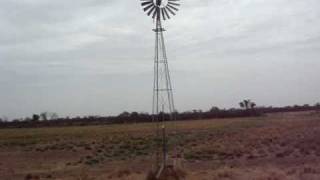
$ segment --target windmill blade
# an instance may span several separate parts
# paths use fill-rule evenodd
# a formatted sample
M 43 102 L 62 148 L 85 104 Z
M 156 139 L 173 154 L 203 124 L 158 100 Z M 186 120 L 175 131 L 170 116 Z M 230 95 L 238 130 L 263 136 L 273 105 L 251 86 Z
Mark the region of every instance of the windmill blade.
M 180 4 L 172 2 L 168 2 L 168 4 L 176 6 L 180 6 Z
M 154 5 L 152 4 L 148 6 L 143 9 L 145 11 L 146 11 L 152 7 L 154 7 Z
M 154 20 L 157 14 L 157 8 L 153 13 L 152 17 Z
M 172 15 L 176 15 L 176 13 L 171 9 L 167 6 L 166 8 Z
M 165 13 L 167 17 L 167 19 L 170 19 L 170 17 L 166 9 L 163 9 L 163 10 Z
M 172 6 L 169 4 L 166 6 L 169 7 L 175 10 L 175 11 L 179 11 L 178 10 L 176 7 Z
M 181 0 L 168 0 L 168 4 L 169 2 L 172 3 L 177 3 Z
M 164 20 L 166 20 L 165 13 L 164 14 L 164 9 L 161 9 L 161 13 Z
M 145 6 L 149 4 L 153 4 L 153 2 L 151 1 L 147 1 L 140 4 L 143 6 Z
M 147 14 L 149 17 L 154 10 L 155 10 L 155 6 L 153 6 L 149 11 Z

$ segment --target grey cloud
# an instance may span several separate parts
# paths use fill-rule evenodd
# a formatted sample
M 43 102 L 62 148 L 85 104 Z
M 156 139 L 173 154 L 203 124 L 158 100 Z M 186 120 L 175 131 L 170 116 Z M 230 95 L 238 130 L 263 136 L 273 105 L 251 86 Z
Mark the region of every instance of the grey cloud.
M 45 0 L 1 0 L 0 8 L 0 99 L 6 103 L 0 105 L 0 115 L 15 117 L 25 116 L 42 111 L 55 111 L 62 115 L 115 114 L 125 110 L 149 111 L 151 102 L 152 63 L 154 35 L 151 30 L 154 26 L 153 20 L 142 12 L 139 1 L 99 0 L 57 1 Z M 166 39 L 170 66 L 174 83 L 177 106 L 180 111 L 198 107 L 205 109 L 212 105 L 227 107 L 236 106 L 238 101 L 244 98 L 253 98 L 258 104 L 275 105 L 285 105 L 299 103 L 312 103 L 318 101 L 320 88 L 317 82 L 317 71 L 320 66 L 318 58 L 320 54 L 320 24 L 318 20 L 320 16 L 320 2 L 316 0 L 240 0 L 190 0 L 182 2 L 181 10 L 173 19 L 164 23 L 166 30 Z

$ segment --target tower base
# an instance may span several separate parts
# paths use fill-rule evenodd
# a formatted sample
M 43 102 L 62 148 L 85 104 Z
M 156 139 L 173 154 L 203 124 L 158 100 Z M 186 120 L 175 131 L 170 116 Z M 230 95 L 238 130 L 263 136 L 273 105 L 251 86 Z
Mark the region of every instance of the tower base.
M 156 171 L 149 172 L 149 174 L 147 176 L 146 180 L 185 180 L 186 178 L 186 174 L 182 169 L 175 167 L 172 165 L 167 165 L 166 167 L 162 167 Z

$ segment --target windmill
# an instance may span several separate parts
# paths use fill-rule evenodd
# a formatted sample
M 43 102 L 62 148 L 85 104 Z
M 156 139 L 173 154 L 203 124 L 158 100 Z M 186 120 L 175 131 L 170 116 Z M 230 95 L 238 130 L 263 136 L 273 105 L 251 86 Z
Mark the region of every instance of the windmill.
M 166 50 L 163 33 L 165 30 L 162 26 L 162 20 L 167 20 L 171 18 L 170 16 L 176 15 L 179 5 L 180 7 L 179 0 L 141 0 L 141 4 L 146 14 L 154 19 L 156 26 L 153 30 L 155 33 L 155 46 L 154 69 L 153 96 L 153 104 L 152 108 L 153 122 L 156 122 L 157 126 L 156 131 L 156 166 L 158 177 L 166 167 L 174 164 L 170 164 L 170 157 L 168 157 L 168 142 L 169 136 L 168 127 L 166 127 L 166 121 L 170 120 L 171 121 L 175 120 L 175 109 L 172 88 L 171 80 L 167 58 Z

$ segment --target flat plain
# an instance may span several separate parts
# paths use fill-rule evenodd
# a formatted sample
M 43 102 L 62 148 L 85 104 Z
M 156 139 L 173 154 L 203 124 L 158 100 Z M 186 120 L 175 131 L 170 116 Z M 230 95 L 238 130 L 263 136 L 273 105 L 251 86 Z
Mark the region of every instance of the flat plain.
M 294 180 L 302 179 L 306 180 L 320 179 L 320 112 L 310 111 L 306 112 L 282 113 L 267 114 L 261 117 L 225 119 L 182 121 L 167 124 L 168 128 L 173 128 L 177 133 L 171 134 L 169 143 L 170 149 L 176 145 L 180 155 L 179 164 L 187 179 L 194 180 L 211 180 L 220 179 L 231 180 L 235 179 L 246 180 Z M 52 128 L 12 129 L 0 129 L 0 174 L 2 180 L 21 179 L 28 179 L 99 180 L 105 179 L 143 180 L 154 163 L 152 156 L 155 150 L 154 136 L 155 124 L 149 123 L 142 123 L 138 124 L 126 124 L 99 126 L 62 127 Z

